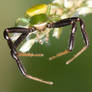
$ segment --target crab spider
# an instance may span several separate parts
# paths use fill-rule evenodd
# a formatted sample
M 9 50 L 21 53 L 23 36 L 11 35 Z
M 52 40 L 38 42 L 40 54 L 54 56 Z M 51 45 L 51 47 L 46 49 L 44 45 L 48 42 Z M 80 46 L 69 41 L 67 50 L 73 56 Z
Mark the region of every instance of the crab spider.
M 73 50 L 74 45 L 74 41 L 75 33 L 77 28 L 77 24 L 75 23 L 79 22 L 80 24 L 80 26 L 82 34 L 85 44 L 85 45 L 76 55 L 66 62 L 66 64 L 69 64 L 71 62 L 87 49 L 89 45 L 89 42 L 87 34 L 85 30 L 85 25 L 82 19 L 78 17 L 73 17 L 59 20 L 55 21 L 50 20 L 49 14 L 45 13 L 48 11 L 48 5 L 44 4 L 40 4 L 42 5 L 38 5 L 31 8 L 27 10 L 26 15 L 27 15 L 25 19 L 27 20 L 26 25 L 28 25 L 27 27 L 17 26 L 9 28 L 6 28 L 4 31 L 4 38 L 7 40 L 9 48 L 10 48 L 11 55 L 16 62 L 19 69 L 23 75 L 27 78 L 41 82 L 43 82 L 43 83 L 52 85 L 53 83 L 54 82 L 46 81 L 45 81 L 36 77 L 34 77 L 28 74 L 27 73 L 20 59 L 19 60 L 19 56 L 43 56 L 43 54 L 36 54 L 26 53 L 22 53 L 17 51 L 17 48 L 24 39 L 31 33 L 36 32 L 34 31 L 45 32 L 43 31 L 47 28 L 51 29 L 52 28 L 59 28 L 64 27 L 70 25 L 72 25 L 71 33 L 69 43 L 68 49 L 63 52 L 61 52 L 57 54 L 55 55 L 57 56 L 53 56 L 48 59 L 51 60 L 52 60 L 63 55 L 67 54 Z M 12 40 L 9 35 L 11 33 L 21 33 L 21 34 L 18 39 L 14 42 Z M 24 22 L 22 19 L 20 20 Z

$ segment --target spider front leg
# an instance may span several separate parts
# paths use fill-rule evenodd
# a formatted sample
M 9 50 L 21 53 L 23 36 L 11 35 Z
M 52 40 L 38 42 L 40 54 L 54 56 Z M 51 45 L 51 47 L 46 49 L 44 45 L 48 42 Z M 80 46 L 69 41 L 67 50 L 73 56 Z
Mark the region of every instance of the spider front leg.
M 5 29 L 4 33 L 4 37 L 7 41 L 10 49 L 11 50 L 11 54 L 13 58 L 13 60 L 14 58 L 17 64 L 19 69 L 23 75 L 27 78 L 37 81 L 47 84 L 51 84 L 50 85 L 54 83 L 52 82 L 44 81 L 44 80 L 34 77 L 28 74 L 27 73 L 21 61 L 18 56 L 18 53 L 16 49 L 20 43 L 24 40 L 29 33 L 35 31 L 35 28 L 28 28 L 30 29 L 24 28 L 15 27 L 13 28 L 9 28 Z M 9 36 L 9 33 L 22 33 L 20 37 L 13 43 Z
M 89 45 L 89 42 L 88 37 L 85 31 L 85 26 L 83 21 L 78 17 L 71 17 L 73 18 L 69 18 L 61 20 L 55 23 L 50 23 L 46 26 L 49 28 L 54 28 L 63 27 L 68 25 L 72 25 L 72 31 L 70 37 L 69 46 L 68 50 L 66 50 L 63 52 L 59 53 L 55 56 L 50 57 L 49 60 L 52 60 L 60 56 L 67 54 L 72 51 L 74 44 L 74 35 L 76 31 L 76 22 L 78 22 L 79 20 L 80 24 L 81 30 L 83 37 L 83 38 L 85 42 L 86 46 L 85 46 L 72 58 L 65 63 L 68 64 L 71 62 L 86 50 Z
M 75 22 L 73 22 L 72 27 L 71 35 L 70 35 L 69 48 L 70 49 L 66 50 L 63 52 L 56 54 L 56 56 L 53 56 L 48 59 L 51 60 L 52 60 L 63 55 L 65 55 L 72 51 L 74 44 L 74 37 L 76 30 L 77 27 Z

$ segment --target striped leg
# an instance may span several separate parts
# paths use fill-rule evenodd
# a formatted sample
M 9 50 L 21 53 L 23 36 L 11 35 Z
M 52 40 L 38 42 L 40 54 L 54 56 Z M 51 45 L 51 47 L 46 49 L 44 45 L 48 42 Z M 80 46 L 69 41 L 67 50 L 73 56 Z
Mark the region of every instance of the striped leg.
M 78 17 L 71 17 L 73 18 L 69 18 L 61 20 L 55 23 L 51 23 L 47 24 L 47 27 L 50 28 L 55 28 L 62 27 L 70 25 L 72 25 L 72 31 L 70 37 L 69 45 L 69 49 L 64 51 L 65 52 L 62 52 L 58 54 L 55 56 L 50 57 L 49 60 L 52 60 L 60 56 L 67 54 L 71 51 L 72 51 L 74 44 L 74 35 L 76 31 L 76 22 L 78 22 L 79 20 L 80 24 L 81 30 L 83 37 L 83 38 L 85 42 L 86 46 L 83 47 L 76 55 L 66 62 L 66 64 L 68 64 L 74 60 L 75 59 L 87 49 L 89 45 L 89 42 L 88 37 L 85 31 L 85 26 L 83 21 Z
M 33 28 L 29 29 L 25 28 L 9 28 L 5 29 L 4 33 L 4 37 L 7 41 L 10 49 L 11 50 L 11 54 L 13 58 L 13 60 L 14 58 L 16 62 L 19 69 L 23 75 L 27 78 L 37 81 L 47 84 L 51 85 L 52 83 L 53 85 L 53 82 L 45 81 L 36 77 L 34 77 L 28 74 L 27 73 L 21 61 L 18 56 L 18 53 L 16 49 L 21 42 L 22 41 L 24 40 L 29 33 L 30 32 L 35 31 L 35 29 Z M 10 33 L 22 33 L 20 37 L 13 43 L 8 34 Z

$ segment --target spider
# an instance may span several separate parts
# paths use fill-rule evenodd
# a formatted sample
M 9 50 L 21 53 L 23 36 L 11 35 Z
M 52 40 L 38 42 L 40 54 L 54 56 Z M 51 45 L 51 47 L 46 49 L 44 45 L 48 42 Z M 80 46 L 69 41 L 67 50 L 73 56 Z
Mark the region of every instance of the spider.
M 8 45 L 10 49 L 10 52 L 12 57 L 16 62 L 19 69 L 23 75 L 27 78 L 37 81 L 47 84 L 51 85 L 54 83 L 50 81 L 45 81 L 36 77 L 30 76 L 32 75 L 27 74 L 26 70 L 25 70 L 23 65 L 20 59 L 19 60 L 19 56 L 43 56 L 43 54 L 36 54 L 26 53 L 22 53 L 17 51 L 17 48 L 20 44 L 30 33 L 39 32 L 44 32 L 48 27 L 48 29 L 55 28 L 59 28 L 64 27 L 69 25 L 73 25 L 72 26 L 70 37 L 68 49 L 63 52 L 61 52 L 57 54 L 55 55 L 57 56 L 53 56 L 48 59 L 51 60 L 52 60 L 63 55 L 67 54 L 73 50 L 74 44 L 74 40 L 76 39 L 74 39 L 77 26 L 76 23 L 79 22 L 80 24 L 80 26 L 83 38 L 86 45 L 71 59 L 66 62 L 66 64 L 69 64 L 71 62 L 82 53 L 88 48 L 89 44 L 89 42 L 87 34 L 85 31 L 85 27 L 84 23 L 82 19 L 78 17 L 74 17 L 63 19 L 53 20 L 52 17 L 49 12 L 50 12 L 50 8 L 49 5 L 43 4 L 38 5 L 34 6 L 26 11 L 26 14 L 24 18 L 21 18 L 17 20 L 16 25 L 15 27 L 6 28 L 4 31 L 4 37 L 7 41 Z M 13 42 L 9 35 L 11 33 L 21 33 L 21 34 L 15 42 Z

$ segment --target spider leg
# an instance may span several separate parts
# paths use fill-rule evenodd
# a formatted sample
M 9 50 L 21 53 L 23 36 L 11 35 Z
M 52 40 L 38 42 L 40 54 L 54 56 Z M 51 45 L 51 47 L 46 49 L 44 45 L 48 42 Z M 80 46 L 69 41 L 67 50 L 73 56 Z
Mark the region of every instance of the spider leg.
M 86 46 L 85 46 L 74 56 L 69 60 L 65 63 L 68 64 L 74 60 L 75 59 L 87 49 L 89 45 L 89 42 L 87 34 L 85 30 L 85 26 L 83 21 L 78 17 L 71 17 L 73 18 L 69 18 L 61 20 L 55 23 L 51 23 L 47 24 L 47 27 L 50 28 L 55 28 L 62 27 L 70 25 L 72 25 L 72 31 L 70 37 L 69 46 L 68 50 L 64 50 L 66 51 L 60 53 L 55 56 L 50 57 L 49 59 L 52 60 L 60 56 L 67 54 L 71 51 L 72 51 L 74 44 L 74 35 L 76 31 L 76 22 L 78 22 L 79 20 L 80 24 L 81 30 L 83 38 L 85 42 Z
M 36 35 L 39 43 L 42 44 L 43 44 L 42 40 L 40 40 L 39 33 L 36 34 Z
M 88 36 L 85 30 L 85 25 L 83 21 L 79 18 L 77 18 L 77 21 L 81 22 L 80 23 L 81 30 L 84 41 L 86 45 L 76 54 L 69 60 L 65 63 L 68 64 L 70 63 L 75 59 L 87 49 L 89 45 L 89 41 Z
M 17 48 L 21 42 L 25 39 L 28 33 L 24 33 L 26 32 L 22 33 L 21 35 L 14 43 L 15 48 Z M 38 56 L 45 56 L 42 54 L 36 54 L 28 53 L 24 53 L 18 52 L 17 55 L 20 56 L 31 56 L 29 57 Z
M 24 28 L 20 28 L 16 27 L 18 28 L 14 27 L 16 28 L 9 28 L 5 29 L 4 33 L 4 37 L 7 41 L 10 49 L 11 50 L 11 54 L 13 58 L 13 60 L 14 58 L 17 64 L 19 69 L 23 75 L 27 78 L 37 81 L 47 84 L 51 84 L 49 85 L 53 84 L 53 82 L 45 81 L 36 77 L 34 77 L 28 74 L 27 73 L 21 61 L 18 56 L 18 53 L 16 49 L 17 47 L 21 42 L 21 39 L 23 41 L 29 33 L 30 32 L 35 31 L 35 29 L 31 28 L 30 29 Z M 13 43 L 9 36 L 9 33 L 22 33 L 22 35 L 17 39 L 18 40 L 14 42 L 16 43 Z M 20 38 L 20 39 L 19 40 L 19 38 Z M 17 43 L 18 42 L 20 43 Z
M 49 38 L 49 36 L 50 30 L 48 29 L 46 29 L 46 42 L 48 42 Z
M 74 44 L 74 37 L 76 30 L 77 27 L 75 22 L 73 22 L 72 27 L 72 29 L 70 37 L 69 45 L 69 49 L 66 50 L 57 54 L 55 55 L 57 56 L 53 56 L 48 59 L 51 60 L 52 60 L 56 58 L 67 54 L 72 51 Z
M 30 57 L 28 56 L 33 57 L 35 56 L 38 57 L 40 56 L 40 57 L 45 55 L 41 54 L 37 54 L 29 53 L 24 53 L 18 52 L 18 56 L 23 56 Z

